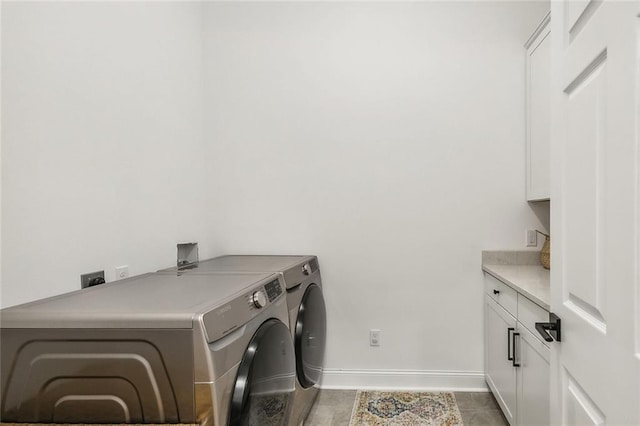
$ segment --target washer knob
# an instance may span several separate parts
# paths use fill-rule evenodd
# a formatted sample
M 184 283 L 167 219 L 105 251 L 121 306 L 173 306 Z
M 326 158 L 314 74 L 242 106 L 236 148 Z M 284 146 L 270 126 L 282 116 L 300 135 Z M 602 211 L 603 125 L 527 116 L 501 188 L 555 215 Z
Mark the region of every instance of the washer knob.
M 267 300 L 265 295 L 263 291 L 257 290 L 259 291 L 254 292 L 251 298 L 251 300 L 256 308 L 260 309 L 264 307 L 267 303 Z

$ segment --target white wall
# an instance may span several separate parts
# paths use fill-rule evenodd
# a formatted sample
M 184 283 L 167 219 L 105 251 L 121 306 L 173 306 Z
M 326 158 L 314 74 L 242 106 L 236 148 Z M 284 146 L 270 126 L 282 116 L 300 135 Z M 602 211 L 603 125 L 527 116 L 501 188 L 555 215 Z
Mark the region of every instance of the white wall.
M 209 158 L 215 238 L 227 253 L 317 253 L 322 267 L 328 311 L 327 386 L 376 386 L 376 372 L 393 373 L 385 378 L 387 386 L 483 386 L 483 288 L 480 258 L 481 249 L 524 249 L 524 229 L 543 226 L 524 200 L 524 43 L 549 5 L 542 3 L 510 2 L 453 2 L 285 3 L 209 3 L 206 7 L 206 136 L 211 153 Z M 382 347 L 368 347 L 370 328 L 382 329 Z M 394 375 L 397 370 L 410 370 L 409 378 Z
M 2 230 L 2 183 L 2 156 L 2 102 L 0 102 L 0 307 L 3 307 L 2 296 Z M 2 66 L 1 68 L 2 60 L 0 53 L 0 100 L 2 97 Z M 2 16 L 3 2 L 0 1 L 0 24 L 2 21 Z M 2 40 L 2 32 L 0 29 L 0 50 L 1 52 Z
M 80 274 L 105 268 L 108 281 L 114 279 L 114 266 L 129 265 L 131 276 L 175 263 L 177 241 L 199 240 L 203 256 L 217 254 L 211 240 L 205 192 L 206 167 L 203 158 L 203 108 L 202 5 L 189 2 L 2 2 L 2 307 L 80 288 Z
M 361 386 L 375 382 L 374 372 L 386 372 L 401 385 L 428 386 L 482 384 L 482 282 L 480 250 L 522 248 L 524 229 L 543 225 L 524 199 L 524 42 L 548 6 L 543 3 L 326 2 L 318 3 L 146 3 L 45 2 L 39 3 L 2 3 L 2 307 L 79 288 L 79 273 L 105 268 L 109 280 L 116 265 L 128 264 L 133 275 L 173 263 L 176 241 L 198 239 L 202 258 L 224 252 L 314 253 L 320 256 L 329 315 L 328 385 Z M 368 329 L 382 329 L 382 347 L 368 347 Z M 479 380 L 455 381 L 456 375 Z

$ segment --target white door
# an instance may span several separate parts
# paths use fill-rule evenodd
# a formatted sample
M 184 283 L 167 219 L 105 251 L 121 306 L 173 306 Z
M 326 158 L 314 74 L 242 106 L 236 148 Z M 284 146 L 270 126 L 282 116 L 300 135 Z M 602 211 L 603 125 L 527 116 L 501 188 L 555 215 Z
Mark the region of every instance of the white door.
M 638 181 L 639 81 L 640 4 L 636 1 L 588 1 L 552 1 L 552 194 L 552 216 L 551 309 L 562 319 L 562 342 L 551 343 L 551 423 L 582 425 L 640 425 L 640 289 L 638 285 L 639 249 Z

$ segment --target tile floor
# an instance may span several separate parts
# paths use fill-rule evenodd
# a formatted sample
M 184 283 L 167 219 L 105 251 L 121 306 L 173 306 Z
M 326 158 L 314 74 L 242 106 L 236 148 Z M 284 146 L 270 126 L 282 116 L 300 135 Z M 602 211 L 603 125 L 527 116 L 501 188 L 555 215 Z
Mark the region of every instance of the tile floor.
M 305 426 L 348 426 L 356 394 L 356 390 L 321 390 L 315 404 L 308 417 Z M 494 398 L 490 392 L 454 392 L 455 397 L 465 426 L 509 426 Z

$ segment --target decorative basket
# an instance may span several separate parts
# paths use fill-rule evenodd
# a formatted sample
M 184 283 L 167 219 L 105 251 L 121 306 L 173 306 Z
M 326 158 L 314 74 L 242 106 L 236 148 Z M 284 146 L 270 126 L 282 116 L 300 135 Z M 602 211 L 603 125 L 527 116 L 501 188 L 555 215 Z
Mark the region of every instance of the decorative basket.
M 540 233 L 540 234 L 545 236 L 545 241 L 543 245 L 542 249 L 540 253 L 540 261 L 542 266 L 546 269 L 550 269 L 550 235 L 544 233 L 540 231 L 536 230 L 536 232 Z

